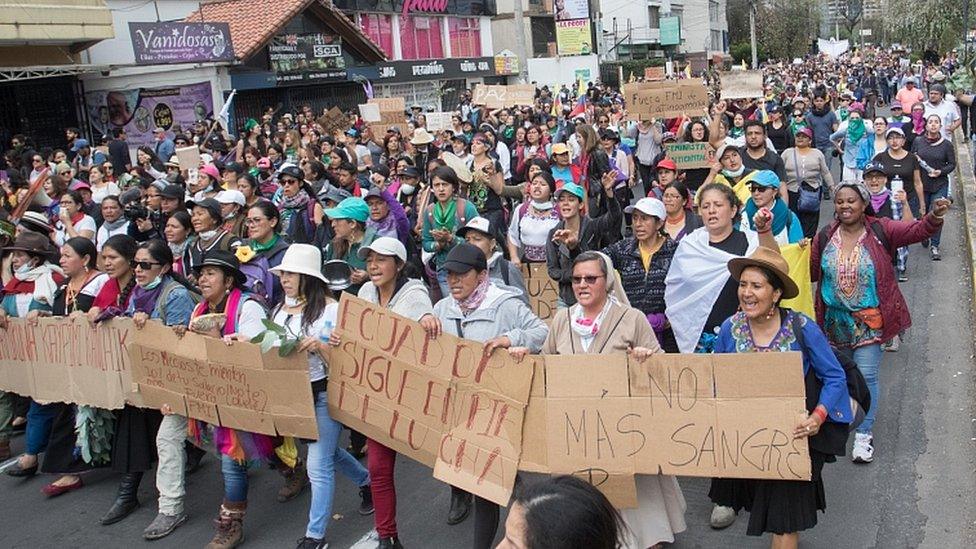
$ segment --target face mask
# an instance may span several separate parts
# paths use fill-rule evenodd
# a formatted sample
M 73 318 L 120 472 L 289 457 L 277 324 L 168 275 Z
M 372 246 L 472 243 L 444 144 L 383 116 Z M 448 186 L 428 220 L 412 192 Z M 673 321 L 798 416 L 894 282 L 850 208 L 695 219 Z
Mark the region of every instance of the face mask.
M 29 262 L 22 265 L 18 268 L 15 271 L 16 274 L 24 275 L 31 271 L 33 267 Z
M 147 284 L 142 286 L 144 290 L 152 290 L 156 288 L 161 283 L 162 279 L 161 274 Z
M 723 175 L 727 177 L 737 177 L 741 176 L 745 169 L 744 165 L 739 167 L 739 169 L 735 171 L 732 171 L 725 169 L 722 170 Z
M 416 188 L 414 185 L 408 184 L 403 184 L 399 187 L 403 193 L 407 195 L 411 195 L 415 192 Z
M 206 231 L 198 233 L 200 239 L 207 241 L 211 240 L 217 236 L 219 230 L 215 229 L 214 230 Z

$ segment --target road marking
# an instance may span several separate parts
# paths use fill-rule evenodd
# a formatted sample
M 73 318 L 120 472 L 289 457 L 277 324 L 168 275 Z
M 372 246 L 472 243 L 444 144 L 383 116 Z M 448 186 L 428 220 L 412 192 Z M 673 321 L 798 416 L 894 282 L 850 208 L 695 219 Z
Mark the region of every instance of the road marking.
M 372 530 L 367 533 L 358 541 L 352 545 L 349 549 L 375 549 L 376 546 L 379 540 L 378 535 L 375 530 Z
M 15 457 L 6 462 L 2 464 L 0 464 L 0 473 L 4 472 L 18 462 L 19 457 Z

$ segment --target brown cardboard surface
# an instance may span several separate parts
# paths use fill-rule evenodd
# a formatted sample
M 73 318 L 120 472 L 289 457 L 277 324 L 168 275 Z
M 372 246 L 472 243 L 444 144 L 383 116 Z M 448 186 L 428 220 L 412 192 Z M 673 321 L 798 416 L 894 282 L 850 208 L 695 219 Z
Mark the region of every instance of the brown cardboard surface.
M 501 108 L 519 105 L 533 105 L 535 100 L 535 86 L 530 84 L 524 85 L 486 85 L 480 84 L 475 87 L 472 99 L 472 103 L 478 105 L 484 105 L 489 108 Z
M 643 90 L 658 89 L 667 88 L 676 84 L 679 81 L 654 81 L 652 82 L 635 82 L 623 84 L 621 91 L 625 102 L 625 106 L 633 115 L 632 105 L 636 104 L 638 93 Z
M 672 159 L 680 170 L 711 167 L 715 160 L 715 150 L 710 144 L 703 142 L 696 142 L 692 143 L 669 143 L 664 145 L 667 152 L 667 156 Z
M 342 110 L 337 107 L 333 107 L 316 120 L 322 127 L 325 134 L 332 135 L 337 131 L 341 132 L 346 130 L 351 126 L 348 117 L 344 114 Z
M 634 508 L 638 506 L 635 476 L 629 475 L 611 474 L 605 471 L 590 469 L 580 470 L 572 473 L 572 474 L 592 484 L 604 494 L 615 508 L 621 509 Z
M 684 115 L 691 116 L 699 116 L 706 113 L 709 105 L 709 98 L 706 90 L 699 80 L 688 80 L 684 81 L 669 82 L 672 86 L 638 90 L 633 106 L 628 106 L 628 110 L 632 115 L 637 115 L 643 119 L 652 118 L 672 118 Z
M 662 66 L 658 66 L 656 67 L 645 67 L 644 78 L 648 80 L 661 80 L 665 79 L 666 75 L 666 67 Z
M 373 98 L 368 100 L 368 103 L 378 104 L 380 111 L 399 111 L 402 115 L 406 109 L 405 101 L 403 97 L 390 97 L 388 98 Z
M 336 330 L 341 339 L 340 345 L 330 351 L 329 407 L 333 417 L 379 442 L 432 467 L 436 477 L 503 505 L 509 501 L 521 452 L 524 410 L 529 398 L 537 356 L 517 364 L 504 350 L 496 350 L 489 358 L 482 355 L 483 344 L 444 334 L 431 341 L 418 323 L 350 295 L 342 294 Z
M 763 76 L 761 71 L 757 70 L 740 71 L 720 72 L 721 92 L 721 98 L 727 100 L 745 98 L 758 98 L 763 96 Z
M 536 315 L 543 320 L 550 320 L 556 313 L 559 296 L 558 282 L 549 277 L 546 263 L 530 263 L 522 265 L 522 272 L 531 308 Z

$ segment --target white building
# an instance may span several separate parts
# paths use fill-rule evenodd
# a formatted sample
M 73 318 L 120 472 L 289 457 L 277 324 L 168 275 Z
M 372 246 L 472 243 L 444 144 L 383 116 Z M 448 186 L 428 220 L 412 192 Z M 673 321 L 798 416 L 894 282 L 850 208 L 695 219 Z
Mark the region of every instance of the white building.
M 728 49 L 728 26 L 726 14 L 727 0 L 645 0 L 636 2 L 632 0 L 600 0 L 600 13 L 603 31 L 603 55 L 605 59 L 642 59 L 668 56 L 675 53 L 726 53 Z M 673 46 L 661 45 L 661 19 L 669 14 L 680 19 L 680 44 Z

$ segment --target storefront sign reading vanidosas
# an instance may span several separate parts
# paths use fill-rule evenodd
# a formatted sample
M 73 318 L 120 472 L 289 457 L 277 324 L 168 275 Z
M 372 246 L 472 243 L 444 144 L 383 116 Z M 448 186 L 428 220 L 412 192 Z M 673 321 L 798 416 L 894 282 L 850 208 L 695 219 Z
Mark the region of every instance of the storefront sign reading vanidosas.
M 228 61 L 234 60 L 234 55 L 228 23 L 146 22 L 129 22 L 129 30 L 136 64 L 156 64 Z

